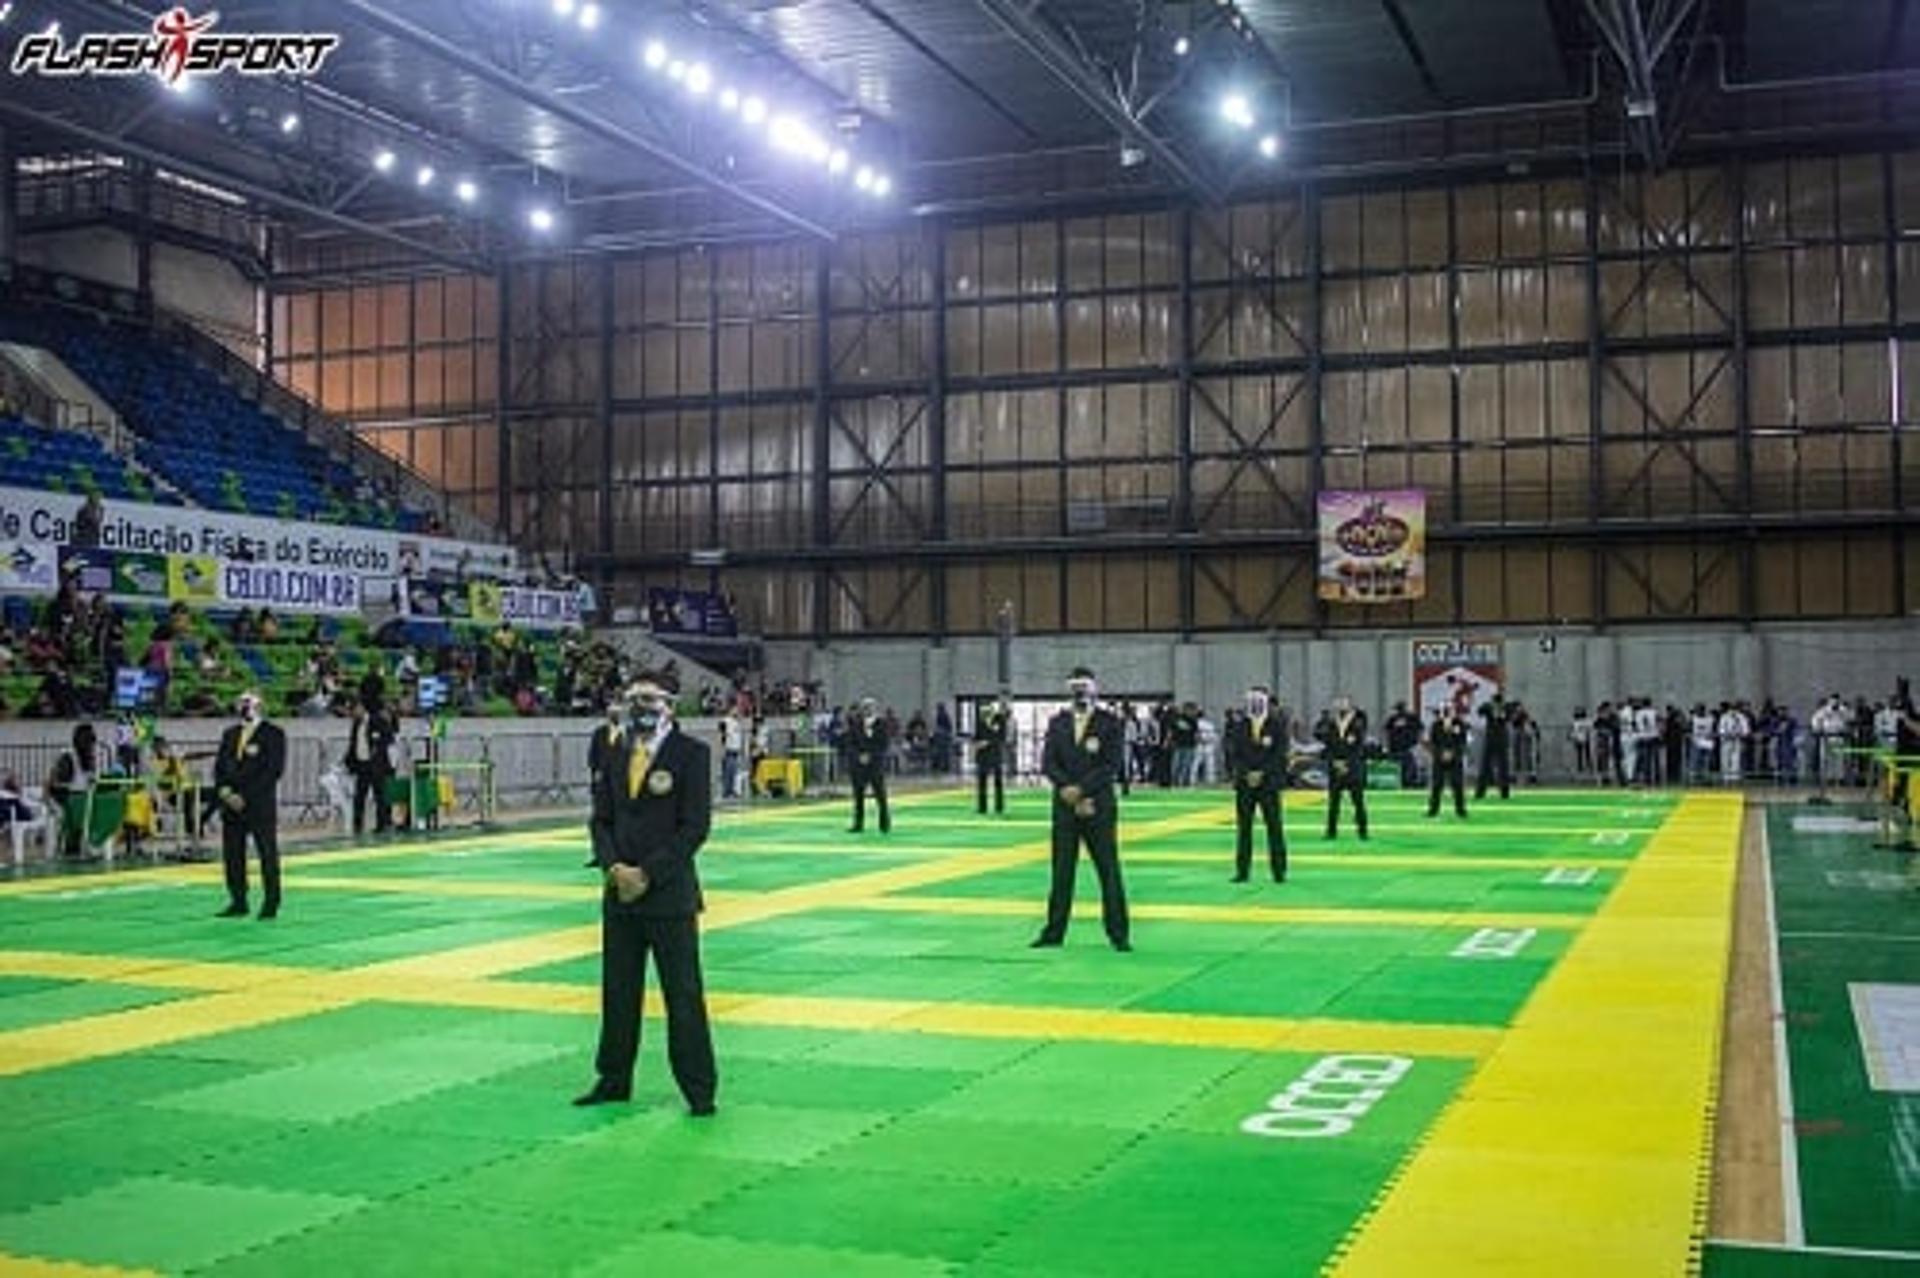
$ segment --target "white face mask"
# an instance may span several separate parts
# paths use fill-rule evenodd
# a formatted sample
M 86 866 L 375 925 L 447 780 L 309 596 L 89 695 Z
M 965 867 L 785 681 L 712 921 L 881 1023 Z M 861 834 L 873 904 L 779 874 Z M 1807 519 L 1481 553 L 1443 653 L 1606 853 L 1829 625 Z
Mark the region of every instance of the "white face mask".
M 1093 705 L 1096 691 L 1094 685 L 1087 683 L 1080 683 L 1069 686 L 1074 706 L 1078 709 L 1084 710 L 1089 708 Z
M 1268 712 L 1269 702 L 1266 696 L 1259 694 L 1247 696 L 1246 703 L 1247 712 L 1250 716 L 1257 717 L 1263 716 Z
M 259 717 L 259 708 L 258 703 L 249 699 L 241 703 L 239 708 L 240 718 L 243 723 L 251 724 L 256 722 Z

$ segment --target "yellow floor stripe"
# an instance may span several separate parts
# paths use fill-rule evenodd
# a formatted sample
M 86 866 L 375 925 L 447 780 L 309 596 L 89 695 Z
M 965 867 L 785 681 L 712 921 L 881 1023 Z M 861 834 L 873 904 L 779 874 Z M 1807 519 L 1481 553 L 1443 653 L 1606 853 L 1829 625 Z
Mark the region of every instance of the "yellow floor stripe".
M 1574 868 L 1622 868 L 1630 863 L 1631 857 L 1596 858 L 1586 857 L 1508 857 L 1434 854 L 1308 853 L 1289 853 L 1289 867 L 1364 869 L 1438 868 L 1443 869 L 1510 869 L 1521 870 L 1557 867 Z M 1125 862 L 1149 864 L 1195 863 L 1231 867 L 1232 849 L 1227 848 L 1218 853 L 1131 851 L 1124 854 Z M 1264 849 L 1259 854 L 1264 870 Z
M 0 1077 L 51 1068 L 103 1056 L 128 1053 L 222 1032 L 253 1027 L 343 1007 L 346 1001 L 249 991 L 221 993 L 0 1033 Z
M 65 1261 L 52 1261 L 28 1257 L 22 1257 L 0 1252 L 0 1274 L 10 1278 L 157 1278 L 157 1271 L 142 1269 L 130 1269 Z
M 1716 1084 L 1742 802 L 1737 793 L 1687 795 L 1534 995 L 1476 1076 L 1447 1110 L 1365 1225 L 1328 1269 L 1337 1278 L 1467 1275 L 1646 1276 L 1687 1274 L 1703 1229 L 1711 1115 Z
M 1255 906 L 1225 906 L 1173 903 L 1142 903 L 1131 906 L 1130 913 L 1136 919 L 1231 924 L 1329 924 L 1358 926 L 1473 927 L 1575 929 L 1589 922 L 1591 915 L 1575 914 L 1313 907 Z M 1010 899 L 949 896 L 889 896 L 846 902 L 840 908 L 890 912 L 1013 917 L 1036 915 L 1036 903 Z

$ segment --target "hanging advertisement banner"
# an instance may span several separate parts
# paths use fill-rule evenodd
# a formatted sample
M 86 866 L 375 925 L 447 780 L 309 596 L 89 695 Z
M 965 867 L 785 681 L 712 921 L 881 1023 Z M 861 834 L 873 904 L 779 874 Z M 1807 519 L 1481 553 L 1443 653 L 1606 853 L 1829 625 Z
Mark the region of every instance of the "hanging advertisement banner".
M 1426 579 L 1425 547 L 1426 515 L 1423 489 L 1376 491 L 1322 491 L 1318 497 L 1319 561 L 1318 596 L 1325 601 L 1354 604 L 1378 604 L 1423 599 Z

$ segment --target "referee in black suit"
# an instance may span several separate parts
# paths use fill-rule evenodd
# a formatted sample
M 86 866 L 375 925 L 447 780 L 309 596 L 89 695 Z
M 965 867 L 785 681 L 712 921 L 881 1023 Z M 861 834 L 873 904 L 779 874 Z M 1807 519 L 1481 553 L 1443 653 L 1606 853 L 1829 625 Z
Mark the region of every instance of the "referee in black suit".
M 974 736 L 977 779 L 977 814 L 987 814 L 989 785 L 991 780 L 995 814 L 1005 814 L 1004 788 L 1009 737 L 1010 714 L 1005 698 L 982 704 L 979 710 Z
M 1275 882 L 1287 881 L 1287 857 L 1280 794 L 1286 783 L 1291 730 L 1286 713 L 1273 710 L 1270 690 L 1264 685 L 1253 685 L 1247 692 L 1244 716 L 1233 721 L 1227 736 L 1228 767 L 1235 789 L 1236 813 L 1235 883 L 1249 879 L 1252 856 L 1252 827 L 1255 810 L 1259 812 L 1265 830 L 1270 871 Z
M 1101 886 L 1103 926 L 1114 950 L 1131 951 L 1128 908 L 1117 850 L 1117 802 L 1114 789 L 1119 768 L 1125 766 L 1123 726 L 1116 715 L 1097 703 L 1093 672 L 1079 666 L 1068 679 L 1072 705 L 1054 714 L 1048 725 L 1041 768 L 1054 789 L 1051 880 L 1045 927 L 1032 944 L 1033 949 L 1057 947 L 1063 943 L 1071 911 L 1080 844 L 1085 843 Z
M 643 674 L 631 690 L 630 728 L 610 770 L 614 829 L 610 858 L 601 863 L 607 883 L 603 897 L 602 1017 L 594 1086 L 573 1102 L 583 1106 L 629 1100 L 639 1044 L 646 963 L 650 955 L 656 965 L 666 1010 L 669 1066 L 692 1115 L 702 1117 L 714 1114 L 718 1080 L 703 986 L 697 920 L 704 903 L 693 858 L 709 834 L 711 815 L 710 750 L 674 726 L 672 707 L 678 681 L 668 673 Z
M 222 811 L 222 851 L 229 902 L 220 917 L 240 917 L 248 914 L 247 840 L 251 837 L 260 861 L 264 895 L 258 917 L 263 920 L 276 918 L 281 901 L 281 873 L 277 834 L 277 787 L 285 768 L 286 751 L 284 731 L 265 720 L 260 695 L 250 690 L 238 699 L 240 722 L 225 729 L 217 752 L 214 772 L 215 792 Z

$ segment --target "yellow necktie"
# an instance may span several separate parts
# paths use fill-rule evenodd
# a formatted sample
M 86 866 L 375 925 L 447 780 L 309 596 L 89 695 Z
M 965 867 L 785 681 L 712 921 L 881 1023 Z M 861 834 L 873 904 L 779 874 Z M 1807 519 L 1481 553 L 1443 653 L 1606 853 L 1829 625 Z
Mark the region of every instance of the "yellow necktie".
M 238 740 L 237 753 L 244 755 L 249 744 L 255 728 L 256 724 L 251 724 L 243 726 Z
M 1090 721 L 1090 714 L 1085 715 L 1075 714 L 1075 744 L 1083 744 Z
M 649 767 L 650 757 L 647 746 L 637 744 L 630 757 L 628 780 L 629 798 L 637 798 L 641 791 L 644 778 Z
M 1255 717 L 1250 720 L 1250 728 L 1252 737 L 1257 740 L 1260 736 L 1267 718 L 1263 715 Z

